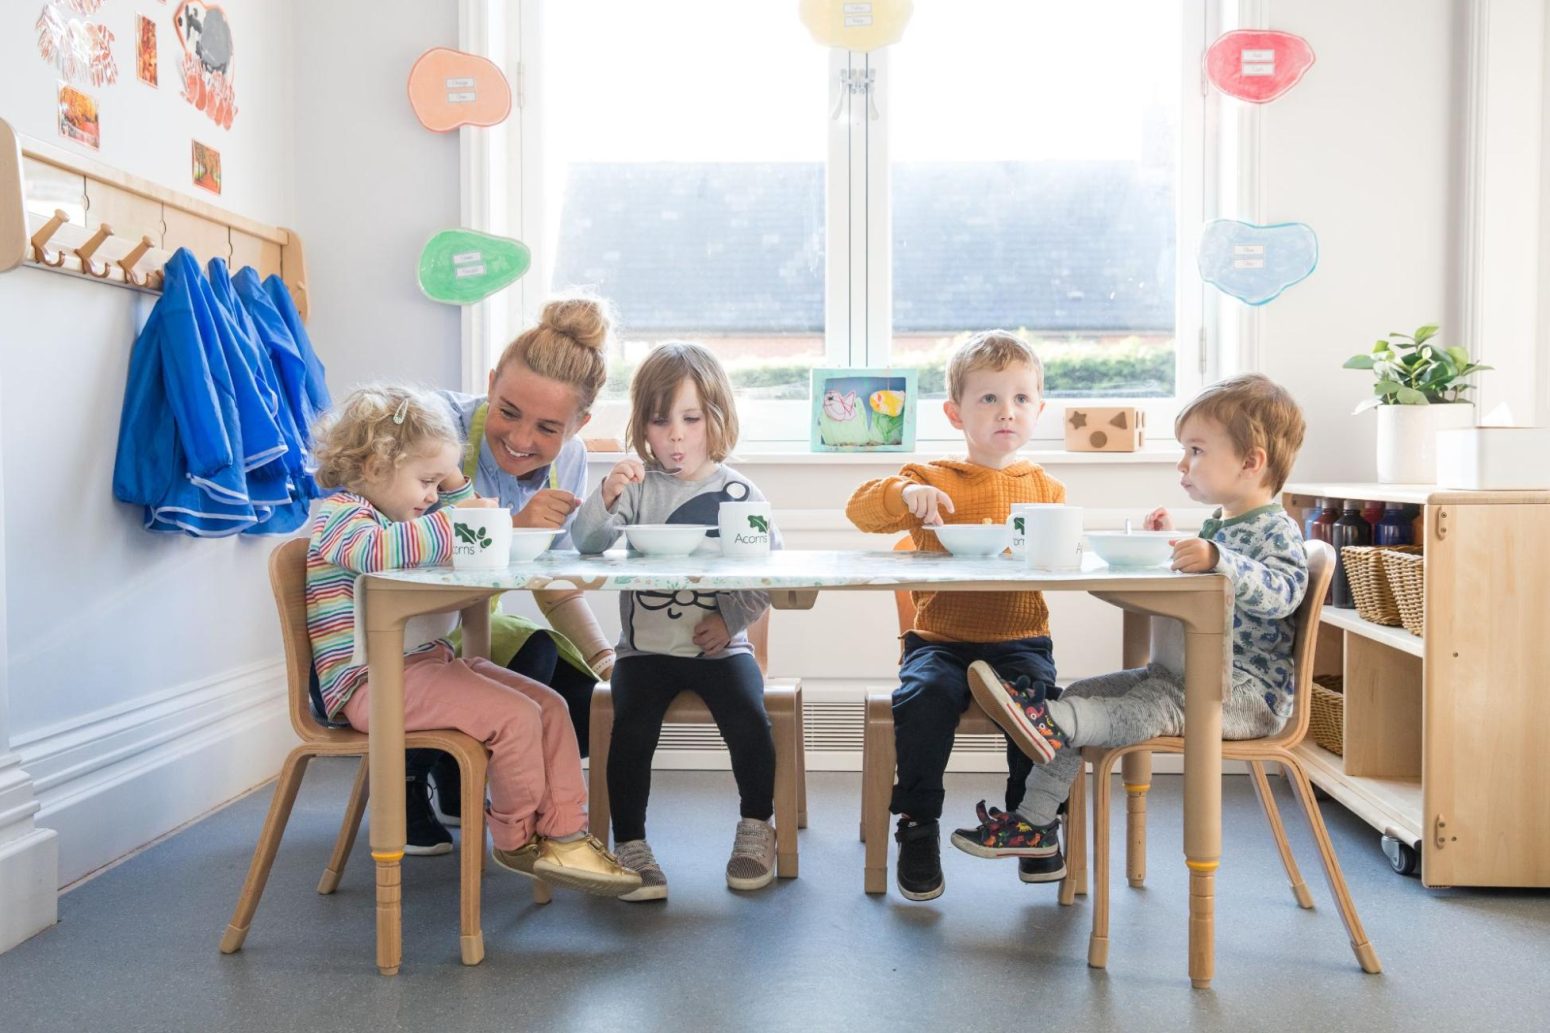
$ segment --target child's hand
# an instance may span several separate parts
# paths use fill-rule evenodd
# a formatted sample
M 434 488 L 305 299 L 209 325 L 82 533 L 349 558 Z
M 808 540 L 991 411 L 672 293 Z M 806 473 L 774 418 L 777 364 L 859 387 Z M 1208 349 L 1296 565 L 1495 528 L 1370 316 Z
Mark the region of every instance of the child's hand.
M 945 508 L 947 513 L 956 512 L 952 500 L 944 491 L 928 485 L 912 484 L 903 489 L 903 500 L 910 513 L 919 519 L 926 525 L 934 525 L 944 523 L 939 511 Z
M 460 470 L 455 470 L 440 482 L 438 486 L 438 493 L 445 494 L 454 492 L 463 488 L 467 481 Z
M 612 469 L 603 482 L 601 489 L 601 499 L 605 507 L 610 511 L 627 484 L 643 482 L 645 474 L 644 463 L 637 457 L 631 456 L 623 459 Z
M 1219 554 L 1215 544 L 1203 538 L 1194 537 L 1171 541 L 1174 550 L 1171 569 L 1185 573 L 1199 573 L 1214 570 L 1218 562 Z
M 729 643 L 731 637 L 724 620 L 719 614 L 713 614 L 703 619 L 695 628 L 693 636 L 693 643 L 706 654 L 713 654 L 722 651 Z
M 525 528 L 559 529 L 564 527 L 566 519 L 580 504 L 580 500 L 573 494 L 562 489 L 544 489 L 535 494 L 523 508 L 513 515 L 513 527 Z
M 1173 530 L 1174 526 L 1169 513 L 1165 507 L 1158 507 L 1149 513 L 1143 520 L 1144 530 Z
M 501 505 L 498 499 L 475 496 L 458 503 L 456 508 L 497 508 Z

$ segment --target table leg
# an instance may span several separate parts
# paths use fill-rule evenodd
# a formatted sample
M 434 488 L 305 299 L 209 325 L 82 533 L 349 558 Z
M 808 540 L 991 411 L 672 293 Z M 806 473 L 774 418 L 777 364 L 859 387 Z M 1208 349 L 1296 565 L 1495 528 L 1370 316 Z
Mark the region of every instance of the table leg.
M 403 617 L 399 617 L 374 630 L 368 622 L 366 637 L 369 662 L 370 709 L 369 760 L 370 847 L 376 866 L 377 932 L 377 964 L 382 975 L 397 975 L 401 961 L 401 866 L 406 838 L 405 822 Z
M 1213 615 L 1186 624 L 1185 669 L 1186 692 L 1184 746 L 1184 845 L 1190 882 L 1189 909 L 1189 973 L 1194 988 L 1208 988 L 1214 973 L 1214 904 L 1215 882 L 1221 851 L 1222 706 L 1231 673 L 1230 642 L 1225 630 L 1232 600 L 1225 590 L 1221 596 L 1201 594 Z

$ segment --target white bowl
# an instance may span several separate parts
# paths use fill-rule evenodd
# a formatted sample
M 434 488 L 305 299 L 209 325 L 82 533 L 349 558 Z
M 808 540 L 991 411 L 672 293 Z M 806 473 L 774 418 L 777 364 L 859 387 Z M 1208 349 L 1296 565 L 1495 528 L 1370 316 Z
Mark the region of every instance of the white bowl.
M 512 528 L 509 555 L 510 562 L 524 562 L 533 560 L 547 549 L 559 531 L 552 529 L 523 528 Z
M 627 525 L 624 530 L 631 548 L 643 554 L 651 556 L 678 557 L 691 555 L 704 539 L 709 528 L 705 526 L 674 524 L 655 524 L 651 525 Z
M 1189 531 L 1170 531 L 1094 532 L 1088 532 L 1086 536 L 1093 551 L 1110 566 L 1134 568 L 1158 566 L 1170 563 L 1173 552 L 1170 542 L 1191 536 Z
M 927 528 L 935 532 L 942 545 L 952 554 L 967 557 L 988 557 L 998 555 L 1011 546 L 1011 530 L 1005 523 L 997 524 L 949 524 Z

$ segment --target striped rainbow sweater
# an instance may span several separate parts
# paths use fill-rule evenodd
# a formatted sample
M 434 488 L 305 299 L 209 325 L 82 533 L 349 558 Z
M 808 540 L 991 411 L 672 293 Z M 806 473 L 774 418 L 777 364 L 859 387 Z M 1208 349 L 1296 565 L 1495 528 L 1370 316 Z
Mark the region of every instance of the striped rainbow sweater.
M 314 663 L 328 717 L 334 718 L 368 674 L 365 665 L 351 665 L 354 649 L 354 586 L 357 575 L 388 570 L 450 563 L 452 547 L 451 523 L 445 509 L 475 495 L 470 482 L 461 489 L 440 495 L 438 509 L 411 521 L 394 523 L 363 497 L 346 491 L 335 492 L 323 500 L 313 524 L 307 558 L 305 595 L 307 622 Z M 409 651 L 419 652 L 431 649 L 444 640 L 436 640 Z

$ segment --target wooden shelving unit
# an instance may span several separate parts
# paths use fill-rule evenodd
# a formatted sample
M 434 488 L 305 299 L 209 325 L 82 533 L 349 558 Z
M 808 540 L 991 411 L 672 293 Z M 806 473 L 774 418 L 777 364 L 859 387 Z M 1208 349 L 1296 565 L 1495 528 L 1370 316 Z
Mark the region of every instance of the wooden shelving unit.
M 1550 492 L 1465 492 L 1418 485 L 1296 483 L 1286 486 L 1282 504 L 1300 522 L 1320 497 L 1401 502 L 1420 506 L 1426 560 L 1424 637 L 1362 620 L 1355 611 L 1324 607 L 1316 661 L 1318 673 L 1341 673 L 1344 681 L 1343 757 L 1308 741 L 1298 749 L 1312 782 L 1393 841 L 1395 868 L 1417 863 L 1425 886 L 1550 886 L 1550 733 L 1550 605 Z

